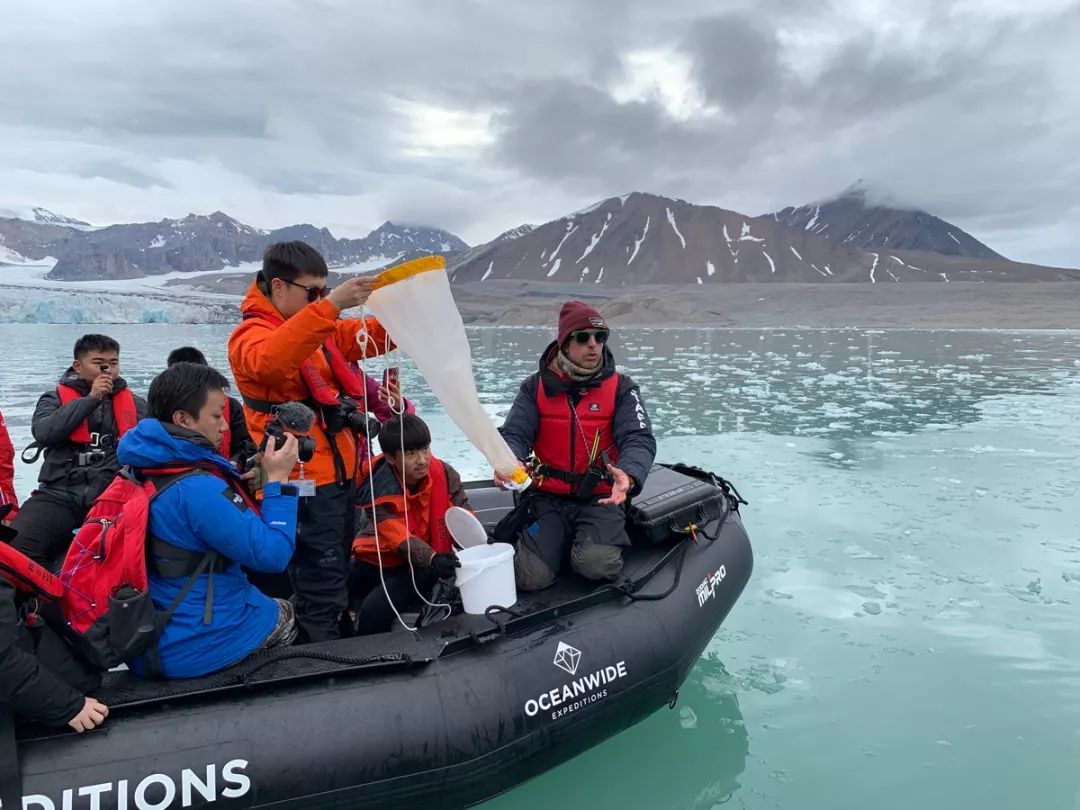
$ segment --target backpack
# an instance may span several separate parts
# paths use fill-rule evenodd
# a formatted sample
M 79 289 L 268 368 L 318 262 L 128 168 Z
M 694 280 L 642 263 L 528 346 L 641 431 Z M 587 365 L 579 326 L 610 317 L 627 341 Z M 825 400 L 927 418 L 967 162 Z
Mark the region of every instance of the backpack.
M 125 467 L 95 501 L 67 552 L 59 576 L 64 589 L 60 607 L 68 630 L 75 645 L 92 664 L 105 670 L 143 656 L 148 656 L 150 675 L 161 675 L 156 644 L 167 623 L 201 575 L 210 574 L 203 624 L 212 622 L 213 574 L 232 564 L 217 552 L 194 552 L 174 546 L 149 533 L 149 511 L 152 500 L 181 479 L 214 471 L 197 467 L 177 467 L 136 471 Z M 186 582 L 167 610 L 157 611 L 149 593 L 148 568 L 161 577 L 188 577 Z

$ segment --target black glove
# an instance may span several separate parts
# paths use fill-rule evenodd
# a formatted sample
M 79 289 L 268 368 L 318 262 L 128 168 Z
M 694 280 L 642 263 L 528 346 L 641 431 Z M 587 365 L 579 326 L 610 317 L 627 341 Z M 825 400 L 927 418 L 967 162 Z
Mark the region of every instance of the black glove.
M 430 562 L 430 567 L 440 579 L 449 579 L 455 575 L 455 570 L 461 566 L 460 562 L 457 556 L 454 552 L 442 552 L 433 555 Z

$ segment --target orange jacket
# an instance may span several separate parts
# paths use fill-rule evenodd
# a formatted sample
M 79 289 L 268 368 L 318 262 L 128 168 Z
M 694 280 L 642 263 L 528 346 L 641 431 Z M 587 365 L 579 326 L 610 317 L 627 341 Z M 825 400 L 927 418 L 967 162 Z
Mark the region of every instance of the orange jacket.
M 228 343 L 229 362 L 240 393 L 254 399 L 276 402 L 310 399 L 310 394 L 298 369 L 305 360 L 311 360 L 333 391 L 340 391 L 320 346 L 332 339 L 347 361 L 358 360 L 363 356 L 355 338 L 365 326 L 370 337 L 366 354 L 370 357 L 381 354 L 388 343 L 388 335 L 375 318 L 340 320 L 337 308 L 327 299 L 311 303 L 279 327 L 255 315 L 264 314 L 281 317 L 267 296 L 253 282 L 240 307 L 245 319 L 233 332 Z M 334 483 L 336 479 L 333 455 L 328 438 L 317 421 L 310 434 L 316 439 L 316 449 L 313 459 L 304 465 L 304 477 L 315 481 L 317 486 Z M 354 435 L 346 428 L 336 435 L 336 443 L 350 480 L 355 476 L 357 455 Z M 260 444 L 269 414 L 253 410 L 245 404 L 244 413 L 247 425 L 254 441 Z
M 458 506 L 468 509 L 469 505 L 460 476 L 452 466 L 431 456 L 431 473 L 426 477 L 416 492 L 405 492 L 396 470 L 381 455 L 371 462 L 372 475 L 361 482 L 357 497 L 357 524 L 352 549 L 355 558 L 375 565 L 390 568 L 406 564 L 397 548 L 411 536 L 425 541 L 437 551 L 452 550 L 447 539 L 446 547 L 432 535 L 433 521 L 442 521 L 447 506 Z M 437 478 L 445 481 L 446 493 L 442 499 L 432 499 L 432 483 Z M 434 500 L 444 505 L 441 510 L 432 510 Z M 439 464 L 444 472 L 437 476 L 433 473 Z M 372 504 L 372 492 L 374 488 L 374 510 Z M 373 524 L 377 525 L 377 540 Z M 433 511 L 442 511 L 437 516 Z

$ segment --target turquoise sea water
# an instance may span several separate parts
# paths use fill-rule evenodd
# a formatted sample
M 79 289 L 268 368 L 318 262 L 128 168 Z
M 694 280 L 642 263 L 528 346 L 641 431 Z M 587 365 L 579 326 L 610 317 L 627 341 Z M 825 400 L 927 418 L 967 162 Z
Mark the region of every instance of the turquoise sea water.
M 768 331 L 640 330 L 617 335 L 613 346 L 622 367 L 639 380 L 657 426 L 662 460 L 683 460 L 715 470 L 734 481 L 750 503 L 743 513 L 755 547 L 756 571 L 743 597 L 690 676 L 678 705 L 485 806 L 490 810 L 541 808 L 920 808 L 1072 808 L 1080 806 L 1080 454 L 1080 332 Z M 62 371 L 73 341 L 87 327 L 2 325 L 0 339 L 15 350 L 0 377 L 0 404 L 17 445 L 25 445 L 34 400 Z M 549 337 L 543 329 L 478 329 L 471 333 L 479 392 L 497 420 Z M 125 373 L 141 391 L 175 345 L 196 342 L 216 363 L 224 360 L 225 327 L 102 326 L 122 341 Z M 484 463 L 450 423 L 437 416 L 433 399 L 404 361 L 405 387 L 434 426 L 436 450 L 468 474 L 487 475 Z M 32 486 L 32 470 L 21 465 L 18 486 L 24 496 Z

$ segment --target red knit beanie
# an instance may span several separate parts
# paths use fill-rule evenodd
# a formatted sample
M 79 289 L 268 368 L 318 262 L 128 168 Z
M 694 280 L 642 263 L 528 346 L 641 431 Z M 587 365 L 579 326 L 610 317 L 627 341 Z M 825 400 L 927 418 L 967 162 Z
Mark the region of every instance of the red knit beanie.
M 558 324 L 558 343 L 561 348 L 573 332 L 581 330 L 596 329 L 610 329 L 601 314 L 594 308 L 583 301 L 571 300 L 564 303 L 561 309 Z

